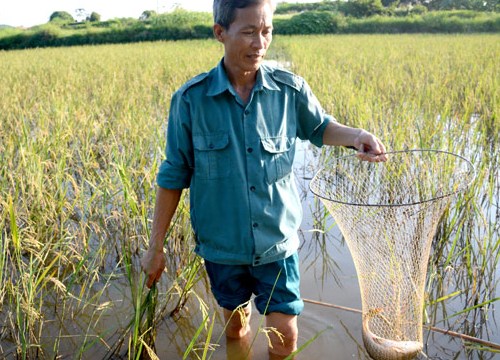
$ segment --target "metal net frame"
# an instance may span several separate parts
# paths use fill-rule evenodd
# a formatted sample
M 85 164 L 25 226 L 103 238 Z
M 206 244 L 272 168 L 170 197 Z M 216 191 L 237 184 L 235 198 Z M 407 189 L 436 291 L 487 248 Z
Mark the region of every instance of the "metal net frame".
M 450 206 L 452 196 L 466 189 L 474 178 L 474 167 L 468 160 L 458 155 L 443 151 L 431 150 L 390 151 L 387 162 L 373 163 L 359 160 L 355 154 L 333 159 L 327 166 L 316 174 L 310 184 L 311 191 L 319 197 L 338 225 L 345 239 L 356 267 L 361 295 L 363 316 L 362 329 L 363 340 L 368 353 L 376 360 L 413 359 L 423 348 L 422 319 L 426 275 L 431 246 L 438 224 L 446 208 Z

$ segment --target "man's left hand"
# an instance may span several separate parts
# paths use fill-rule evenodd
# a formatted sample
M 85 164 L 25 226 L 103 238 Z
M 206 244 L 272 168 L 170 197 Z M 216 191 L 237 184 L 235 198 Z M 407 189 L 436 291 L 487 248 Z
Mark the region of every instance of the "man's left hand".
M 377 137 L 370 133 L 364 130 L 360 130 L 360 134 L 355 138 L 354 143 L 354 147 L 358 150 L 357 157 L 362 160 L 372 162 L 380 162 L 387 161 L 387 156 L 385 147 L 381 141 Z

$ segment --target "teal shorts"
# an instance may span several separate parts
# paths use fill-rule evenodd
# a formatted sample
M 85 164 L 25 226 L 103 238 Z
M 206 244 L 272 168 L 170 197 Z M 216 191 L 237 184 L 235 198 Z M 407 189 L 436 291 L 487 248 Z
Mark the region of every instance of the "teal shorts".
M 292 315 L 299 315 L 304 307 L 303 302 L 300 297 L 300 278 L 298 254 L 296 253 L 288 258 L 271 263 L 257 266 L 247 265 L 226 265 L 214 263 L 205 260 L 205 266 L 210 280 L 212 292 L 220 306 L 231 311 L 248 302 L 254 293 L 255 297 L 254 302 L 259 313 L 266 314 L 277 312 Z

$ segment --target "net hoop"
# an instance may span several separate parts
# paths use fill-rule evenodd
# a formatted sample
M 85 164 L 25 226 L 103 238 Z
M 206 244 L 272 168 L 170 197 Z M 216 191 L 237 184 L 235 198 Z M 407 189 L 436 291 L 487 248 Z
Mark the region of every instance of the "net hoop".
M 402 154 L 415 153 L 413 154 L 433 153 L 451 156 L 461 160 L 466 165 L 467 170 L 464 174 L 468 177 L 468 181 L 461 182 L 459 186 L 452 191 L 427 199 L 418 201 L 403 203 L 372 203 L 350 202 L 328 197 L 320 192 L 318 185 L 322 180 L 323 173 L 331 171 L 325 167 L 320 169 L 314 176 L 309 184 L 310 191 L 316 196 L 322 199 L 340 204 L 355 206 L 372 207 L 399 207 L 417 205 L 449 197 L 462 192 L 470 186 L 474 180 L 476 175 L 475 168 L 471 161 L 460 155 L 448 151 L 429 149 L 411 149 L 409 150 L 401 150 L 388 152 L 384 153 L 389 156 L 389 162 L 391 156 Z M 352 159 L 358 160 L 356 153 L 339 157 L 332 159 L 337 163 L 347 160 Z M 373 164 L 384 164 L 384 162 L 374 162 Z

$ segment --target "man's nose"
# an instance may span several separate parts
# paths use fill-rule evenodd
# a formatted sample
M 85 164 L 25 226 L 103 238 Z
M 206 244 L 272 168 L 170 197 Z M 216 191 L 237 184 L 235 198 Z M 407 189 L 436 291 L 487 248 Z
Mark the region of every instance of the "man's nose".
M 262 49 L 266 47 L 266 44 L 267 40 L 263 34 L 258 33 L 254 38 L 253 45 L 255 48 Z

